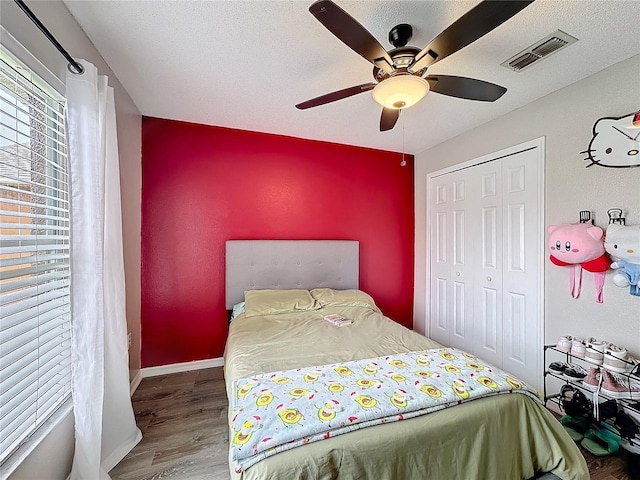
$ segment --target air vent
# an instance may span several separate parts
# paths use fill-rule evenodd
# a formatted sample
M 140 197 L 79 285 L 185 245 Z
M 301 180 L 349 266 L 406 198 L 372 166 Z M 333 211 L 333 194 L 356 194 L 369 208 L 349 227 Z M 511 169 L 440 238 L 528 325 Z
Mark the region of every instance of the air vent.
M 520 52 L 501 64 L 503 66 L 518 72 L 526 68 L 557 51 L 577 41 L 577 38 L 571 36 L 561 30 L 557 30 L 526 49 Z
M 532 53 L 541 57 L 545 56 L 563 47 L 568 44 L 568 42 L 556 36 L 555 36 L 540 45 L 532 49 Z
M 521 70 L 527 66 L 534 62 L 540 58 L 532 53 L 526 53 L 509 62 L 510 67 L 516 70 Z

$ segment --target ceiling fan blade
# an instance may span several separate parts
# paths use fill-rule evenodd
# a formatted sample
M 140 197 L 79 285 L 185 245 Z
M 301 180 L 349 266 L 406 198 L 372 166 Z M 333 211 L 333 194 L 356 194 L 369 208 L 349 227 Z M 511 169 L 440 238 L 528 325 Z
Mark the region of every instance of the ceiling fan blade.
M 400 113 L 400 109 L 383 108 L 380 121 L 380 131 L 387 131 L 392 129 L 395 125 L 399 117 Z
M 441 33 L 417 55 L 414 62 L 409 68 L 409 72 L 414 73 L 454 53 L 490 32 L 529 5 L 534 0 L 518 0 L 512 1 L 504 0 L 485 0 L 466 13 Z
M 374 82 L 360 85 L 347 88 L 326 94 L 309 100 L 296 105 L 296 108 L 301 109 L 306 109 L 329 103 L 345 98 L 367 91 L 371 90 L 378 84 Z
M 330 0 L 319 0 L 310 6 L 309 11 L 330 31 L 345 44 L 368 61 L 374 64 L 389 74 L 394 71 L 393 60 L 382 46 L 365 28 L 346 12 Z
M 507 90 L 506 88 L 492 83 L 472 78 L 444 75 L 429 75 L 424 78 L 429 84 L 431 91 L 450 96 L 479 101 L 493 102 L 502 96 Z

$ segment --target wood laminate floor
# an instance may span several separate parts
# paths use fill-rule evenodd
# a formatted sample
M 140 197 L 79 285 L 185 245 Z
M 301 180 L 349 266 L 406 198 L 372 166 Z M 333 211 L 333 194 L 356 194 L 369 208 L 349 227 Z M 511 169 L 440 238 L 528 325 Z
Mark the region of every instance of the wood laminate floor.
M 141 382 L 132 399 L 137 422 L 144 438 L 110 473 L 113 480 L 230 480 L 227 460 L 228 452 L 227 404 L 222 367 L 147 378 Z M 626 452 L 610 457 L 596 457 L 582 449 L 590 469 L 591 480 L 631 480 L 626 473 Z

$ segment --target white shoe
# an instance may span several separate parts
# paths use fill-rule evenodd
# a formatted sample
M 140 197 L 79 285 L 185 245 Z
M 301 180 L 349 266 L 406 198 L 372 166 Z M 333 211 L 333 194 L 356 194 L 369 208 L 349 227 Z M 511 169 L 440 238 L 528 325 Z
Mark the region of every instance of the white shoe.
M 570 352 L 572 345 L 573 336 L 560 336 L 556 346 L 557 349 L 564 352 Z
M 599 341 L 592 337 L 586 340 L 586 344 L 587 348 L 590 348 L 601 353 L 604 353 L 607 343 L 608 342 L 603 341 Z
M 627 358 L 627 349 L 619 347 L 613 344 L 609 344 L 605 350 L 604 354 L 603 367 L 611 371 L 619 373 L 626 373 L 633 367 L 634 363 Z
M 602 365 L 604 360 L 604 354 L 606 342 L 602 341 L 599 341 L 594 338 L 589 338 L 586 342 L 585 359 L 586 361 L 595 365 Z
M 581 358 L 585 358 L 586 350 L 586 346 L 583 341 L 582 339 L 574 339 L 571 344 L 571 349 L 570 351 L 571 355 Z

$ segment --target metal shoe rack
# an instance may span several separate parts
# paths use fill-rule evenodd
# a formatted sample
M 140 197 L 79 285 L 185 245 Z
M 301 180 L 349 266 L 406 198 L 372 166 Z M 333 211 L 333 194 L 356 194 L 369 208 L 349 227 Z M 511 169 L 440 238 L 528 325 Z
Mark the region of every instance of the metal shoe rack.
M 570 380 L 560 374 L 549 369 L 548 367 L 551 362 L 547 360 L 547 354 L 550 350 L 564 357 L 566 363 L 576 363 L 574 359 L 580 362 L 579 365 L 583 366 L 587 371 L 592 367 L 598 367 L 598 366 L 572 354 L 558 349 L 555 345 L 544 345 L 544 360 L 545 364 L 543 392 L 545 407 L 548 401 L 552 401 L 558 405 L 562 409 L 560 393 L 547 394 L 547 380 L 548 376 L 554 377 L 566 384 L 572 385 L 580 389 L 589 398 L 593 397 L 593 392 L 583 387 L 581 379 L 580 381 Z M 614 398 L 600 391 L 599 396 L 606 401 L 612 399 L 618 402 L 633 421 L 640 426 L 640 400 L 629 398 Z M 630 368 L 634 367 L 635 369 L 624 373 L 612 372 L 619 376 L 626 377 L 627 383 L 632 384 L 631 381 L 635 381 L 636 385 L 640 386 L 640 367 L 635 366 L 633 363 L 623 360 Z M 630 443 L 640 447 L 640 437 L 637 436 L 629 441 Z M 607 422 L 612 423 L 612 419 L 606 419 Z

